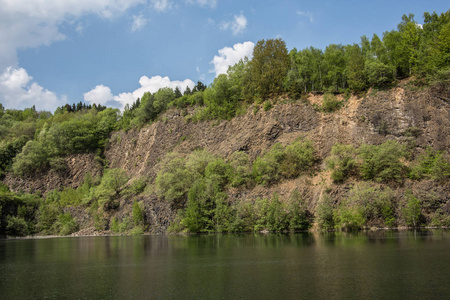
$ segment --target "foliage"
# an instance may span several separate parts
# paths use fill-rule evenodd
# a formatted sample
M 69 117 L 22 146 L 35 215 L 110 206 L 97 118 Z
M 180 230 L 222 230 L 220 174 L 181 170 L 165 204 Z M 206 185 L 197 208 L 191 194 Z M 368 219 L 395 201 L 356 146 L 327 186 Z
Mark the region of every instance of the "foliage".
M 325 94 L 323 98 L 323 101 L 321 106 L 321 110 L 325 112 L 332 112 L 339 109 L 342 105 L 342 102 L 337 99 L 333 94 Z
M 68 211 L 67 213 L 63 213 L 58 216 L 57 220 L 53 226 L 55 228 L 55 232 L 53 233 L 56 233 L 60 235 L 69 235 L 74 232 L 78 231 L 78 225 L 76 221 Z
M 450 179 L 450 162 L 443 156 L 447 153 L 440 151 L 436 151 L 429 146 L 424 153 L 418 159 L 415 165 L 413 165 L 408 176 L 412 179 L 416 179 L 429 178 L 435 180 L 444 181 Z
M 300 173 L 310 169 L 316 161 L 315 149 L 311 140 L 302 138 L 298 138 L 298 139 L 284 149 L 284 158 L 281 164 L 280 169 L 282 176 L 286 178 L 294 178 L 300 175 Z
M 28 227 L 27 223 L 23 218 L 16 216 L 8 216 L 7 218 L 7 222 L 6 231 L 8 235 L 13 236 L 24 236 L 28 235 Z
M 317 207 L 316 211 L 317 215 L 317 220 L 318 224 L 321 229 L 326 230 L 334 229 L 335 227 L 335 221 L 334 212 L 333 201 L 328 195 L 324 195 L 321 202 Z
M 250 61 L 249 70 L 252 80 L 250 89 L 253 90 L 255 95 L 264 99 L 271 95 L 275 95 L 280 94 L 282 90 L 284 77 L 285 77 L 288 70 L 289 64 L 288 51 L 287 51 L 285 42 L 280 39 L 270 39 L 266 40 L 259 40 L 253 50 L 253 59 Z
M 143 204 L 136 201 L 133 202 L 132 215 L 133 221 L 136 226 L 141 226 L 143 225 L 145 220 L 144 213 L 144 212 L 141 206 Z
M 261 157 L 257 157 L 253 164 L 253 173 L 256 183 L 266 185 L 272 184 L 277 181 L 282 177 L 287 178 L 292 178 L 297 177 L 300 173 L 309 169 L 313 166 L 316 160 L 315 150 L 311 141 L 307 139 L 300 138 L 285 148 L 279 143 L 274 144 L 270 150 Z
M 308 230 L 312 225 L 312 221 L 313 217 L 311 213 L 308 209 L 305 201 L 298 190 L 294 190 L 290 196 L 289 203 L 287 208 L 288 212 L 289 224 L 289 228 L 291 231 L 302 230 Z
M 366 182 L 361 183 L 357 184 L 350 190 L 345 204 L 350 207 L 363 218 L 363 223 L 360 225 L 378 224 L 392 227 L 395 222 L 395 205 L 394 207 L 395 200 L 393 191 L 388 186 L 383 189 L 374 187 L 370 184 Z
M 275 143 L 272 147 L 267 153 L 260 157 L 257 157 L 253 164 L 253 175 L 255 179 L 256 183 L 260 184 L 267 185 L 279 180 L 281 175 L 280 166 L 284 159 L 285 155 L 283 147 L 280 143 Z
M 403 180 L 406 169 L 400 160 L 405 154 L 402 146 L 397 141 L 389 140 L 379 146 L 371 145 L 364 145 L 359 148 L 359 154 L 363 161 L 360 167 L 361 177 L 366 180 L 370 179 L 379 182 L 399 182 Z
M 421 204 L 419 199 L 414 196 L 410 190 L 408 190 L 405 196 L 406 200 L 406 205 L 403 209 L 402 213 L 404 218 L 407 225 L 411 226 L 416 227 L 420 224 L 421 210 Z
M 357 153 L 355 148 L 351 145 L 345 145 L 337 143 L 331 148 L 331 156 L 328 157 L 326 161 L 327 168 L 332 169 L 331 177 L 334 182 L 342 182 L 349 177 L 358 173 L 357 164 Z
M 119 168 L 115 168 L 113 169 L 107 169 L 104 173 L 99 185 L 94 187 L 90 189 L 89 196 L 87 196 L 90 201 L 97 201 L 99 206 L 102 210 L 106 210 L 114 208 L 118 206 L 118 203 L 115 201 L 118 197 L 123 186 L 127 183 L 129 179 L 124 170 Z

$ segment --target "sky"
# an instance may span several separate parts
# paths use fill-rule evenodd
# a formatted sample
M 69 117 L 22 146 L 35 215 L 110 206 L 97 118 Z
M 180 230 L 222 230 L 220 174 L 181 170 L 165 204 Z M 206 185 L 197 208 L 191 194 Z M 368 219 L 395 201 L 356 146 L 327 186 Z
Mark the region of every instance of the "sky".
M 250 57 L 254 46 L 260 39 L 282 38 L 290 51 L 294 47 L 300 50 L 311 46 L 323 49 L 330 44 L 348 44 L 359 43 L 362 35 L 370 37 L 375 33 L 381 37 L 383 32 L 395 29 L 403 14 L 414 13 L 416 22 L 421 23 L 424 12 L 446 12 L 449 8 L 449 1 L 383 0 L 350 1 L 320 0 L 312 1 L 296 0 L 0 0 L 0 103 L 7 108 L 23 109 L 35 105 L 36 109 L 54 111 L 58 106 L 80 102 L 101 104 L 122 109 L 126 104 L 130 104 L 147 91 L 154 92 L 163 87 L 180 87 L 182 92 L 188 85 L 191 89 L 198 80 L 210 85 L 218 74 L 226 72 L 227 68 L 246 56 Z

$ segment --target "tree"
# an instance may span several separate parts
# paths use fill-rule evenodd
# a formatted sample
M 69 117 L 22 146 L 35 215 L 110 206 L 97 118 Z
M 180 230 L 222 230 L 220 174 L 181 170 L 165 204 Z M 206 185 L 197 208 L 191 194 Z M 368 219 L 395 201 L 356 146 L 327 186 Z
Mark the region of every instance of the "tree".
M 346 57 L 347 63 L 345 72 L 347 77 L 349 88 L 352 90 L 359 91 L 365 89 L 365 79 L 364 68 L 365 62 L 363 54 L 359 45 L 355 44 L 346 46 Z
M 289 60 L 288 53 L 285 42 L 280 39 L 270 39 L 266 40 L 259 40 L 253 50 L 253 58 L 250 63 L 250 67 L 253 89 L 255 93 L 258 97 L 265 98 L 269 97 L 271 95 L 276 95 L 282 93 L 283 80 L 289 68 Z

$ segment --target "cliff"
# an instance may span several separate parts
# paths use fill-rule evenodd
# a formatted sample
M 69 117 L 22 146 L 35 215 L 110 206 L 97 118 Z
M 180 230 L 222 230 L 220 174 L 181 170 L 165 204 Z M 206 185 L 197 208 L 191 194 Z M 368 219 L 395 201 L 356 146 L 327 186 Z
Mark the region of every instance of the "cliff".
M 356 147 L 365 144 L 380 144 L 391 139 L 412 145 L 415 155 L 421 154 L 428 145 L 437 150 L 448 150 L 450 145 L 450 87 L 441 85 L 430 88 L 416 88 L 403 81 L 397 87 L 386 90 L 371 89 L 363 96 L 352 96 L 345 101 L 342 94 L 337 96 L 343 103 L 343 107 L 335 112 L 325 113 L 318 110 L 323 100 L 323 95 L 310 95 L 305 99 L 293 102 L 286 99 L 279 99 L 272 109 L 265 111 L 260 107 L 250 106 L 245 114 L 228 121 L 214 121 L 190 122 L 191 110 L 169 110 L 155 122 L 138 130 L 121 131 L 113 133 L 104 155 L 109 167 L 123 169 L 131 179 L 129 183 L 144 176 L 149 183 L 153 183 L 159 168 L 159 163 L 168 152 L 189 153 L 196 149 L 204 149 L 225 159 L 236 151 L 245 151 L 252 160 L 264 153 L 277 142 L 287 146 L 301 136 L 312 139 L 320 159 L 316 172 L 267 186 L 258 185 L 253 188 L 229 188 L 227 192 L 230 200 L 269 197 L 276 191 L 283 200 L 296 188 L 308 202 L 308 208 L 313 212 L 325 193 L 337 203 L 346 196 L 354 181 L 350 181 L 343 184 L 335 184 L 326 170 L 324 160 L 330 153 L 332 147 L 335 143 L 350 144 Z M 102 168 L 92 155 L 79 155 L 66 158 L 68 170 L 62 173 L 52 172 L 38 174 L 31 178 L 21 179 L 8 174 L 4 181 L 12 190 L 39 191 L 44 194 L 50 190 L 67 186 L 76 187 L 81 184 L 85 175 L 89 173 L 95 177 L 100 175 Z M 149 231 L 163 234 L 176 215 L 175 208 L 154 193 L 134 197 L 122 197 L 118 209 L 106 213 L 106 218 L 120 217 L 130 212 L 133 200 L 143 201 Z M 450 185 L 425 180 L 415 183 L 407 179 L 403 184 L 394 186 L 395 195 L 400 199 L 408 188 L 416 194 L 424 194 L 423 198 L 432 197 L 442 206 L 450 210 Z M 92 218 L 82 217 L 83 209 L 72 209 L 73 213 L 81 220 L 81 228 L 92 226 Z

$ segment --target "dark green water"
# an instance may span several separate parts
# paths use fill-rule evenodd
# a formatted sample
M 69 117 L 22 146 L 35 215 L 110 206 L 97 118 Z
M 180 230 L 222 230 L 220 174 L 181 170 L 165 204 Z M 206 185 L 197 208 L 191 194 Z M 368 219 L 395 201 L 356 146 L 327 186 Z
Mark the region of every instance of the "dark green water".
M 250 235 L 157 236 L 60 238 L 25 240 L 0 240 L 0 299 L 40 299 L 44 298 L 67 299 L 278 299 L 450 299 L 450 231 L 437 230 L 417 232 L 379 232 L 352 234 L 334 233 L 325 234 Z

